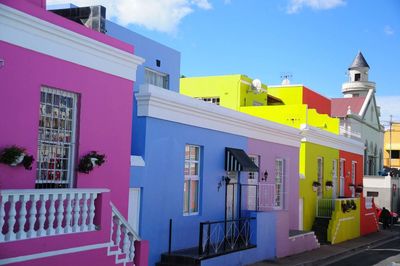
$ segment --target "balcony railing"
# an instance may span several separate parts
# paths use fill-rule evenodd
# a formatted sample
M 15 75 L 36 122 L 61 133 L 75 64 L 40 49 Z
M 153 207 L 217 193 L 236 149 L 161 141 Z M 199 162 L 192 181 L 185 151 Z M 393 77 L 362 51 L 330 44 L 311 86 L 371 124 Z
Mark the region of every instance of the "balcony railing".
M 331 217 L 333 212 L 335 209 L 335 203 L 336 199 L 317 199 L 316 212 L 316 217 L 330 218 Z
M 340 126 L 339 129 L 339 134 L 349 138 L 358 139 L 362 138 L 361 137 L 361 132 L 347 129 L 343 126 Z
M 0 242 L 4 242 L 18 240 L 82 232 L 95 231 L 97 226 L 94 222 L 94 218 L 96 213 L 95 200 L 101 193 L 108 192 L 108 189 L 37 189 L 35 190 L 25 189 L 19 190 L 0 190 Z
M 251 242 L 255 237 L 255 233 L 256 223 L 255 225 L 256 218 L 252 217 L 244 218 L 239 219 L 210 222 L 204 222 L 200 223 L 200 231 L 199 238 L 198 255 L 203 258 L 241 250 L 251 248 L 257 246 Z
M 114 255 L 116 264 L 122 263 L 124 264 L 134 261 L 135 252 L 135 248 L 134 243 L 141 240 L 139 236 L 122 215 L 114 205 L 110 202 L 112 210 L 111 230 L 110 237 L 110 245 L 108 248 L 108 255 Z

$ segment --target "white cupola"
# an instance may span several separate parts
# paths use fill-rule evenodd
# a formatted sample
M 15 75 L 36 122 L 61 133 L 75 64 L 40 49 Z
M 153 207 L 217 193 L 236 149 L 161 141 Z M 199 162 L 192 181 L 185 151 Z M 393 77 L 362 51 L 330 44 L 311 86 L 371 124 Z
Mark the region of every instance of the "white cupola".
M 362 96 L 366 96 L 369 90 L 373 88 L 375 93 L 375 83 L 368 80 L 368 73 L 370 68 L 363 55 L 360 51 L 357 55 L 348 69 L 348 77 L 349 77 L 348 81 L 342 85 L 342 92 L 345 98 L 357 97 Z

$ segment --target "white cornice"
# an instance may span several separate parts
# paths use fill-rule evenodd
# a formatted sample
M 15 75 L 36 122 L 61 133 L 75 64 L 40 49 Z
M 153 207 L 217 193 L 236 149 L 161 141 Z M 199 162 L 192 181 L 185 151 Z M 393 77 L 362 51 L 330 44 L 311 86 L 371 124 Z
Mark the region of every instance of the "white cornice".
M 364 154 L 364 145 L 362 142 L 349 138 L 345 137 L 341 135 L 337 135 L 318 128 L 312 127 L 308 125 L 303 124 L 301 127 L 303 137 L 302 142 L 309 142 L 336 149 L 348 152 L 357 154 L 362 155 Z
M 242 113 L 223 107 L 208 103 L 183 95 L 160 88 L 152 85 L 147 84 L 141 86 L 139 91 L 136 95 L 138 110 L 138 116 L 146 116 L 175 122 L 214 130 L 252 138 L 290 146 L 299 147 L 301 138 L 300 130 Z
M 144 59 L 127 52 L 98 41 L 43 20 L 2 4 L 0 4 L 0 40 L 8 43 L 74 63 L 93 69 L 134 81 L 136 80 L 136 70 L 137 66 L 143 63 Z

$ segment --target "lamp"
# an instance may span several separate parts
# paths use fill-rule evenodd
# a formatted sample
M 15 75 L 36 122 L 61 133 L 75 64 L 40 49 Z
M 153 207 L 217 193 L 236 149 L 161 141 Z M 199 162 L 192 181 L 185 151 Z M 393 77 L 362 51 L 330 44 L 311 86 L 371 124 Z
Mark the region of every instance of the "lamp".
M 268 177 L 268 172 L 269 171 L 265 170 L 262 178 L 261 179 L 262 181 L 266 181 Z
M 222 186 L 224 182 L 226 186 L 227 185 L 231 182 L 229 181 L 232 179 L 227 176 L 222 176 L 222 178 L 218 183 L 217 191 L 218 189 L 218 192 L 221 187 L 222 187 Z

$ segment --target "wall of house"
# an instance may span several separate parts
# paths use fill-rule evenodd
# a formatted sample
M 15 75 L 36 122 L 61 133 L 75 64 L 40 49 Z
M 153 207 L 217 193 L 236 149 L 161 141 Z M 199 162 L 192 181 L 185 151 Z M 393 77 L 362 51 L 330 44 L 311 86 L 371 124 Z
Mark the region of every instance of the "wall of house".
M 370 206 L 366 206 L 366 200 L 368 200 L 364 197 L 360 197 L 360 235 L 364 235 L 375 232 L 379 231 L 379 226 L 378 221 L 379 219 L 377 215 L 376 207 L 373 199 L 372 201 L 372 205 Z
M 321 157 L 323 160 L 323 181 L 321 185 L 323 192 L 323 198 L 332 198 L 332 190 L 327 190 L 325 185 L 326 181 L 332 181 L 332 163 L 334 159 L 338 161 L 339 155 L 339 151 L 335 149 L 328 147 L 308 142 L 302 142 L 300 150 L 300 161 L 299 165 L 300 169 L 300 175 L 304 177 L 299 183 L 300 190 L 299 197 L 303 199 L 303 230 L 311 230 L 315 217 L 315 213 L 317 197 L 317 192 L 313 192 L 312 185 L 314 181 L 318 181 L 317 170 L 317 159 Z
M 225 216 L 225 198 L 224 185 L 218 191 L 218 184 L 226 173 L 224 172 L 225 147 L 233 147 L 247 150 L 247 138 L 172 122 L 151 118 L 146 118 L 146 149 L 145 158 L 146 166 L 142 176 L 131 176 L 131 186 L 140 187 L 142 192 L 141 199 L 140 236 L 150 241 L 150 249 L 149 266 L 160 260 L 160 254 L 168 251 L 169 219 L 172 219 L 172 250 L 194 247 L 198 245 L 199 223 L 204 221 L 223 220 Z M 200 166 L 201 170 L 200 193 L 200 210 L 198 215 L 183 216 L 184 153 L 186 144 L 201 145 L 201 159 Z
M 0 139 L 0 149 L 14 144 L 23 147 L 37 159 L 39 122 L 40 90 L 42 85 L 78 94 L 78 127 L 76 143 L 76 162 L 82 156 L 93 150 L 106 154 L 106 162 L 100 167 L 95 169 L 89 174 L 75 173 L 75 188 L 108 188 L 112 193 L 105 193 L 97 200 L 95 220 L 99 222 L 99 231 L 9 242 L 1 244 L 0 259 L 41 253 L 45 251 L 59 251 L 74 247 L 108 243 L 110 238 L 111 216 L 110 200 L 118 207 L 122 214 L 126 215 L 127 209 L 129 174 L 129 147 L 131 132 L 131 114 L 125 110 L 132 110 L 132 91 L 133 81 L 63 60 L 11 44 L 6 41 L 0 41 L 1 58 L 6 62 L 0 70 L 0 78 L 2 85 L 0 92 L 0 113 L 2 113 Z M 129 52 L 133 52 L 133 47 L 105 36 L 101 36 L 77 24 L 45 11 L 41 8 L 22 1 L 2 1 L 2 3 L 43 20 Z M 0 189 L 35 189 L 36 171 L 36 162 L 30 172 L 21 167 L 12 167 L 0 164 Z M 40 44 L 42 47 L 58 38 L 47 34 L 47 43 Z M 36 49 L 37 44 L 32 43 L 32 49 Z M 61 262 L 63 257 L 53 258 Z
M 353 161 L 357 163 L 356 166 L 356 170 L 355 181 L 354 185 L 363 185 L 363 156 L 361 155 L 356 154 L 347 152 L 341 150 L 340 149 L 339 154 L 340 159 L 344 159 L 345 161 L 344 165 L 345 167 L 345 183 L 344 187 L 345 197 L 352 197 L 352 191 L 350 187 L 349 186 L 352 182 L 351 178 L 352 164 Z M 340 174 L 340 170 L 338 166 L 338 177 Z M 338 180 L 340 180 L 339 177 Z
M 246 265 L 257 262 L 263 260 L 270 259 L 274 259 L 276 255 L 275 245 L 276 229 L 276 213 L 270 212 L 255 212 L 251 214 L 252 217 L 256 217 L 257 225 L 257 231 L 255 236 L 254 236 L 257 247 L 250 249 L 232 253 L 226 255 L 204 260 L 201 261 L 201 266 L 219 266 L 224 265 L 237 266 Z
M 223 76 L 211 76 L 199 77 L 181 78 L 180 93 L 192 97 L 220 97 L 220 105 L 237 111 L 242 106 L 252 106 L 255 101 L 266 106 L 266 100 L 267 96 L 265 92 L 257 94 L 251 91 L 251 85 L 252 79 L 244 75 L 227 75 Z M 263 89 L 267 90 L 267 85 L 262 84 Z
M 292 255 L 318 248 L 319 244 L 314 232 L 304 232 L 295 236 L 290 236 L 288 229 L 290 220 L 298 217 L 292 217 L 288 212 L 278 211 L 280 212 L 275 212 L 276 216 L 276 257 L 283 257 Z
M 332 217 L 329 223 L 328 230 L 328 241 L 332 244 L 336 244 L 348 240 L 359 237 L 360 235 L 360 199 L 358 198 L 353 199 L 355 204 L 356 208 L 355 210 L 351 210 L 343 211 L 342 207 L 342 203 L 350 200 L 348 199 L 337 199 L 335 202 L 335 209 L 333 213 L 332 212 Z
M 179 92 L 180 66 L 180 52 L 132 31 L 108 20 L 106 22 L 107 35 L 135 46 L 135 54 L 146 59 L 142 66 L 138 66 L 137 71 L 136 79 L 134 87 L 134 92 L 139 92 L 139 86 L 145 83 L 145 68 L 149 68 L 156 71 L 169 75 L 169 90 Z M 139 141 L 132 141 L 131 146 L 131 154 L 143 156 L 145 151 L 144 142 L 145 137 L 142 130 L 137 130 L 131 138 Z M 133 120 L 132 123 L 133 128 L 145 128 L 145 119 L 137 117 L 137 109 L 136 98 L 134 98 Z M 157 66 L 156 60 L 160 60 L 160 66 Z
M 298 229 L 298 210 L 298 201 L 299 189 L 298 185 L 299 177 L 298 167 L 299 159 L 299 148 L 295 147 L 277 144 L 253 139 L 249 139 L 248 146 L 248 153 L 252 155 L 256 155 L 260 156 L 259 172 L 261 177 L 265 171 L 268 171 L 268 177 L 265 183 L 270 184 L 275 184 L 275 159 L 285 159 L 285 181 L 284 200 L 284 204 L 287 209 L 284 211 L 288 212 L 288 227 L 283 231 L 277 233 L 288 234 L 288 229 Z M 264 181 L 260 181 L 261 184 Z
M 319 114 L 323 114 L 330 115 L 331 111 L 331 100 L 312 90 L 306 87 L 303 87 L 303 98 L 302 102 L 303 104 L 307 104 L 309 109 L 315 109 Z

